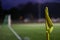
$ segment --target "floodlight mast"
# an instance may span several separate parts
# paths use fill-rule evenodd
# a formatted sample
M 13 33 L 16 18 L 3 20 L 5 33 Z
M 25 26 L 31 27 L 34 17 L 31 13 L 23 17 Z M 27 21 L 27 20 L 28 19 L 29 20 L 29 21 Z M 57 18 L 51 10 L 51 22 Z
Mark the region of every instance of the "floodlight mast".
M 8 27 L 11 31 L 18 39 L 18 40 L 22 40 L 20 36 L 15 32 L 17 31 L 13 31 L 15 30 L 11 27 L 11 15 L 8 15 Z

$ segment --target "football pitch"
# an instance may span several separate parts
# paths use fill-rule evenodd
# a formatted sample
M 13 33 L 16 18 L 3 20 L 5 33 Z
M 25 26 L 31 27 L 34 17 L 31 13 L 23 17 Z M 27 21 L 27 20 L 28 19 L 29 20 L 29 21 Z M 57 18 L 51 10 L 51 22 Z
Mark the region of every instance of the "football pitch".
M 29 37 L 30 40 L 46 40 L 46 28 L 44 23 L 40 24 L 42 23 L 29 23 L 27 24 L 12 24 L 12 27 L 23 40 L 25 36 L 26 37 Z M 0 27 L 0 40 L 18 40 L 13 33 L 9 30 L 8 25 L 0 25 L 3 27 Z M 54 23 L 54 24 L 53 28 L 54 27 L 53 31 L 50 35 L 50 40 L 60 40 L 60 23 Z

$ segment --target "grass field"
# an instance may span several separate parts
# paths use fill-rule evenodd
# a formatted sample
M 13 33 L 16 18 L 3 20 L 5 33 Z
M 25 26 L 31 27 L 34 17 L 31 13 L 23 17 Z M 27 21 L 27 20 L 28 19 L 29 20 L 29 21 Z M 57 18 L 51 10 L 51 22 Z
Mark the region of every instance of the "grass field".
M 12 28 L 18 33 L 19 37 L 20 35 L 23 40 L 24 38 L 25 37 L 29 37 L 30 39 L 31 40 L 46 40 L 46 31 L 45 24 L 33 23 L 31 24 L 14 24 L 13 23 Z M 0 29 L 0 40 L 18 40 L 12 32 L 8 29 L 7 25 L 2 25 L 2 27 Z M 60 40 L 60 23 L 55 23 L 54 25 L 54 29 L 52 33 L 49 35 L 51 35 L 50 38 L 52 40 Z

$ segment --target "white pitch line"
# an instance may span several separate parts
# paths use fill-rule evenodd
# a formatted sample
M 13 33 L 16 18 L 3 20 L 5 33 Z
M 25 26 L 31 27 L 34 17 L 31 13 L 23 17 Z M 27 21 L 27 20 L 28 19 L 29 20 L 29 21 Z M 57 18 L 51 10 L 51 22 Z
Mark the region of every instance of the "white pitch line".
M 11 26 L 11 15 L 8 15 L 8 27 L 18 39 L 19 40 L 23 40 L 21 38 L 14 30 Z

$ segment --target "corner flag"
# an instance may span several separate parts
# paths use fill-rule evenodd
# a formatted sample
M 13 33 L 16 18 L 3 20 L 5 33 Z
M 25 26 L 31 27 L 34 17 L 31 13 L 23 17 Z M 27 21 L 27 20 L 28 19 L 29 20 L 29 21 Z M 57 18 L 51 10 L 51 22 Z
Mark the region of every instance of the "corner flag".
M 46 32 L 47 30 L 50 34 L 52 32 L 53 28 L 53 24 L 49 16 L 48 11 L 48 7 L 46 7 L 45 10 L 45 14 L 46 26 Z

